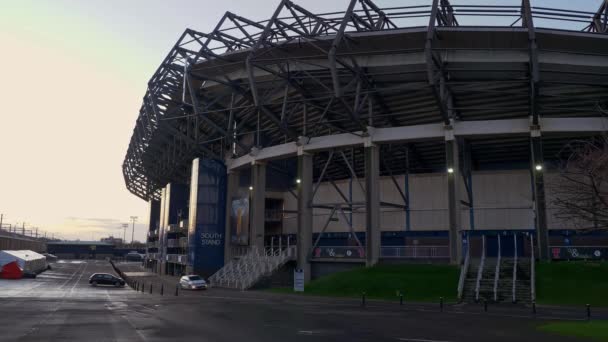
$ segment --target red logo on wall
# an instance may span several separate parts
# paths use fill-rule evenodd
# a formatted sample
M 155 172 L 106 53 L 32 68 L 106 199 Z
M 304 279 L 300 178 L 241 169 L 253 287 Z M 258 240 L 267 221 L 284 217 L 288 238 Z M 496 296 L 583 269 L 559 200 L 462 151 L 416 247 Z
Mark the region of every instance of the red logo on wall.
M 552 248 L 552 254 L 554 259 L 558 259 L 560 258 L 561 250 L 560 248 Z

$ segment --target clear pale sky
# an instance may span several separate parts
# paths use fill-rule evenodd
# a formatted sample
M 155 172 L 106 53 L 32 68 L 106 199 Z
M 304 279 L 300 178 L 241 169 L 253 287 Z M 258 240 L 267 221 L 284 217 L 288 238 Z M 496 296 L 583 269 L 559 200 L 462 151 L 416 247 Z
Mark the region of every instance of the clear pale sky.
M 148 203 L 130 194 L 125 187 L 121 167 L 148 79 L 186 27 L 205 32 L 210 31 L 226 10 L 254 20 L 269 19 L 279 0 L 228 0 L 220 1 L 198 0 L 109 0 L 99 1 L 77 0 L 0 0 L 0 154 L 0 213 L 5 214 L 4 223 L 12 224 L 26 222 L 26 227 L 37 227 L 69 239 L 95 240 L 111 234 L 122 237 L 121 223 L 128 222 L 131 215 L 139 216 L 134 238 L 143 240 L 147 223 Z M 602 0 L 532 0 L 533 5 L 595 11 Z M 345 9 L 349 0 L 301 0 L 295 2 L 313 11 L 325 12 Z M 380 7 L 405 6 L 412 4 L 428 4 L 432 0 L 375 0 Z M 520 1 L 451 0 L 459 4 L 518 4 Z

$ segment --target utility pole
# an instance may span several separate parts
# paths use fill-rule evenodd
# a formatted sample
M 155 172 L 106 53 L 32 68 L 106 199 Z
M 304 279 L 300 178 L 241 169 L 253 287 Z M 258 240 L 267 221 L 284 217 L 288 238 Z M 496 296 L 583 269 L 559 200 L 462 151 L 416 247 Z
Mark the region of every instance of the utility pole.
M 131 244 L 133 244 L 134 238 L 134 225 L 138 217 L 136 216 L 130 216 L 130 218 L 132 221 L 132 235 Z
M 25 236 L 25 222 L 23 222 L 22 225 L 22 235 Z
M 2 226 L 3 218 L 3 214 L 0 214 L 0 230 L 2 229 L 3 225 Z

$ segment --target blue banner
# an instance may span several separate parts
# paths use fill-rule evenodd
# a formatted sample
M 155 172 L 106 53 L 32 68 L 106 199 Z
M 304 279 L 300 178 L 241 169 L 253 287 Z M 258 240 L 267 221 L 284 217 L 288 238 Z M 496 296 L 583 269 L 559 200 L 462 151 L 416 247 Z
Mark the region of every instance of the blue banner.
M 192 168 L 193 176 L 191 186 L 191 200 L 190 207 L 191 213 L 190 218 L 194 222 L 189 222 L 188 241 L 189 246 L 188 253 L 188 264 L 192 266 L 193 273 L 208 277 L 224 266 L 225 223 L 226 213 L 226 168 L 222 162 L 211 159 L 200 158 L 194 161 Z

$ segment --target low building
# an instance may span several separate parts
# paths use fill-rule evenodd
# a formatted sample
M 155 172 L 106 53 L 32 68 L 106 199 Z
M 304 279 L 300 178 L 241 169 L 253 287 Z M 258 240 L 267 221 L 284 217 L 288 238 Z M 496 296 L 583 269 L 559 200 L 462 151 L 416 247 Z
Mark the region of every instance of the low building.
M 47 252 L 54 255 L 61 259 L 101 259 L 113 257 L 115 246 L 112 244 L 107 242 L 93 241 L 60 241 L 56 242 L 51 242 L 47 243 Z

